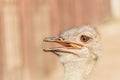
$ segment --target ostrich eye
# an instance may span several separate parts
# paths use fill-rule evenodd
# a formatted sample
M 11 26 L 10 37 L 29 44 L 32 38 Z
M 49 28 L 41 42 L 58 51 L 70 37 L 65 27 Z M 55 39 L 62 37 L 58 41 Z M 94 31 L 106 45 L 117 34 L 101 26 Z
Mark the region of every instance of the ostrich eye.
M 91 38 L 90 37 L 85 35 L 81 35 L 80 40 L 83 42 L 88 42 Z

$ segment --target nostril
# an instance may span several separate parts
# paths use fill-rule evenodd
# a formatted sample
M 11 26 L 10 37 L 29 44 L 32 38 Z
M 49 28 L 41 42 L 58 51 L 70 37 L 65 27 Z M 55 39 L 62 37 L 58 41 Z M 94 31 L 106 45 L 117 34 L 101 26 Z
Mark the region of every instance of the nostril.
M 58 40 L 63 41 L 66 39 L 59 37 Z

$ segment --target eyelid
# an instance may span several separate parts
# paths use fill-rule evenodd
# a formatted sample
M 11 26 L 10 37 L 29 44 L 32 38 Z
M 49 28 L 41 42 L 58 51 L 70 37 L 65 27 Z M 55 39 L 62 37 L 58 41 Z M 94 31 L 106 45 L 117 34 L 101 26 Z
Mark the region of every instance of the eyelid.
M 88 32 L 80 32 L 82 33 L 78 33 L 73 36 L 78 36 L 85 35 L 91 38 L 92 40 L 93 38 L 93 37 L 92 33 Z
M 93 37 L 92 33 L 88 32 L 85 32 L 81 35 L 85 35 L 91 38 Z
M 94 38 L 90 37 L 88 38 L 92 39 Z

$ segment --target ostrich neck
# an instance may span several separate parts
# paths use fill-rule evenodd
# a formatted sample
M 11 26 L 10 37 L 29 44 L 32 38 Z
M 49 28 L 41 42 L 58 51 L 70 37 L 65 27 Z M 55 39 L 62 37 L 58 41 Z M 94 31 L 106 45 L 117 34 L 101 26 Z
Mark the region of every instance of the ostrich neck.
M 64 76 L 64 80 L 84 80 L 85 68 L 86 67 L 84 63 L 85 62 L 70 62 L 65 64 L 64 65 L 64 69 L 65 75 Z

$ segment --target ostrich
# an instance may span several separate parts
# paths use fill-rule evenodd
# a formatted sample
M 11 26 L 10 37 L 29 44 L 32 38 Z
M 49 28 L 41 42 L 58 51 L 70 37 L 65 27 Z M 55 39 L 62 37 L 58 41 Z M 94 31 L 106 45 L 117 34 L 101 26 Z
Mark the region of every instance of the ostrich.
M 59 36 L 47 38 L 44 39 L 45 42 L 54 42 L 59 44 L 63 46 L 61 47 L 56 47 L 44 49 L 45 51 L 49 51 L 54 53 L 55 54 L 59 57 L 61 63 L 63 64 L 64 68 L 64 80 L 86 80 L 86 79 L 93 69 L 95 64 L 97 61 L 101 53 L 100 52 L 101 48 L 100 43 L 100 38 L 98 33 L 95 28 L 94 28 L 90 26 L 82 26 L 80 27 L 76 27 L 68 30 L 60 34 Z

